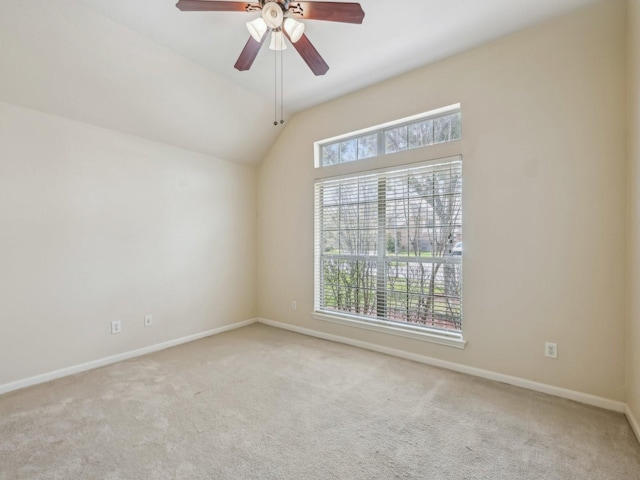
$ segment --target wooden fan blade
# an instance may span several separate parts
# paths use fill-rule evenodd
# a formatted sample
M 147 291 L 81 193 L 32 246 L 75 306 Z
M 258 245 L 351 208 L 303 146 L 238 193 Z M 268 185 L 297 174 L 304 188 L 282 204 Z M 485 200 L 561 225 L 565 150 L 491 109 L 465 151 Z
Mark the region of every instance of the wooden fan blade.
M 330 21 L 347 23 L 362 24 L 365 14 L 359 3 L 325 2 L 321 1 L 307 2 L 294 2 L 289 5 L 289 13 L 293 16 L 304 19 Z M 302 14 L 297 13 L 295 7 L 302 9 Z
M 257 42 L 254 38 L 250 36 L 246 44 L 234 66 L 237 70 L 241 71 L 245 71 L 250 69 L 265 40 L 268 36 L 267 32 L 263 37 L 261 42 Z
M 328 65 L 321 56 L 309 40 L 307 36 L 304 33 L 301 38 L 296 43 L 292 43 L 295 48 L 312 71 L 317 76 L 324 75 L 329 69 Z M 283 28 L 283 32 L 291 42 L 291 39 L 285 30 Z
M 184 11 L 246 11 L 249 3 L 245 2 L 219 1 L 211 0 L 179 0 L 176 5 L 179 10 Z M 259 8 L 259 5 L 255 5 Z

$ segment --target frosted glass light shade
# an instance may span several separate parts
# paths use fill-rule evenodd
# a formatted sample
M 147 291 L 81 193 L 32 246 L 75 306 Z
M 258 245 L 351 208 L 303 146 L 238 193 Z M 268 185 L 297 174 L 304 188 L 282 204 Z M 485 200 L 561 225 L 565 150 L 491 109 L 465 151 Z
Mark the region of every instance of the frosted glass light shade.
M 299 22 L 292 18 L 289 17 L 284 20 L 284 28 L 288 35 L 292 43 L 296 43 L 301 37 L 304 34 L 305 26 L 302 22 Z
M 262 10 L 262 17 L 264 21 L 269 28 L 274 29 L 278 28 L 282 25 L 283 19 L 284 14 L 282 8 L 279 3 L 275 2 L 270 2 L 265 4 Z
M 258 42 L 261 42 L 263 37 L 267 30 L 267 26 L 263 19 L 260 17 L 252 21 L 246 23 L 247 28 L 252 37 Z
M 281 31 L 273 31 L 271 38 L 269 49 L 278 51 L 287 49 L 284 36 Z

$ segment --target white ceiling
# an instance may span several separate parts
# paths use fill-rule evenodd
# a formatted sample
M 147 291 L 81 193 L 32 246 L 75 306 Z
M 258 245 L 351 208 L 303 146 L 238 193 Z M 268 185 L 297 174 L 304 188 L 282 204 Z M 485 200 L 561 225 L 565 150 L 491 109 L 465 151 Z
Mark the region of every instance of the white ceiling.
M 0 7 L 0 100 L 184 147 L 223 158 L 253 164 L 258 163 L 282 129 L 274 126 L 274 53 L 264 46 L 250 71 L 239 72 L 232 68 L 249 35 L 244 23 L 258 15 L 241 12 L 180 12 L 175 6 L 176 0 L 2 0 Z M 360 0 L 366 16 L 362 25 L 306 20 L 306 34 L 331 68 L 325 76 L 315 77 L 292 47 L 284 53 L 285 109 L 290 114 L 473 47 L 541 21 L 596 1 L 586 0 Z

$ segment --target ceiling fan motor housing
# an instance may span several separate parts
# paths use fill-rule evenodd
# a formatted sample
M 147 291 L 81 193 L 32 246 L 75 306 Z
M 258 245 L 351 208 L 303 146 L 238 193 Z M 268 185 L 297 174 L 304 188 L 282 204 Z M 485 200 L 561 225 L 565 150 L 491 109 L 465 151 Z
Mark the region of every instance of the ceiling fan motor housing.
M 291 2 L 291 0 L 261 0 L 258 2 L 262 9 L 267 3 L 277 3 L 282 6 L 281 7 L 282 9 L 286 11 L 288 9 L 289 5 Z

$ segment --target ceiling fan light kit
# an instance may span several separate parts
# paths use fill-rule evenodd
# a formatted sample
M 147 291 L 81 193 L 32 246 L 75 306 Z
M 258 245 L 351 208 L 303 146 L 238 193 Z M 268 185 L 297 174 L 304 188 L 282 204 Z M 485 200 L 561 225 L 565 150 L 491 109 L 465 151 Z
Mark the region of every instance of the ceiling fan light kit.
M 246 23 L 247 28 L 249 32 L 253 38 L 256 42 L 261 42 L 263 37 L 268 29 L 267 25 L 261 17 L 260 17 Z
M 305 25 L 301 22 L 299 22 L 292 18 L 289 17 L 284 20 L 284 29 L 292 43 L 298 42 L 304 33 Z
M 274 30 L 271 36 L 271 39 L 269 47 L 270 50 L 278 51 L 282 51 L 287 49 L 287 47 L 284 39 L 284 35 L 280 29 Z
M 272 30 L 270 50 L 286 50 L 286 45 L 281 31 L 282 27 L 287 33 L 288 37 L 292 43 L 296 43 L 304 33 L 305 27 L 303 23 L 289 17 L 282 20 L 282 10 L 273 2 L 265 5 L 262 16 L 246 23 L 247 28 L 253 39 L 260 43 L 267 30 Z M 269 5 L 274 5 L 280 13 L 279 15 L 275 14 L 273 8 Z M 270 22 L 266 21 L 266 17 Z

